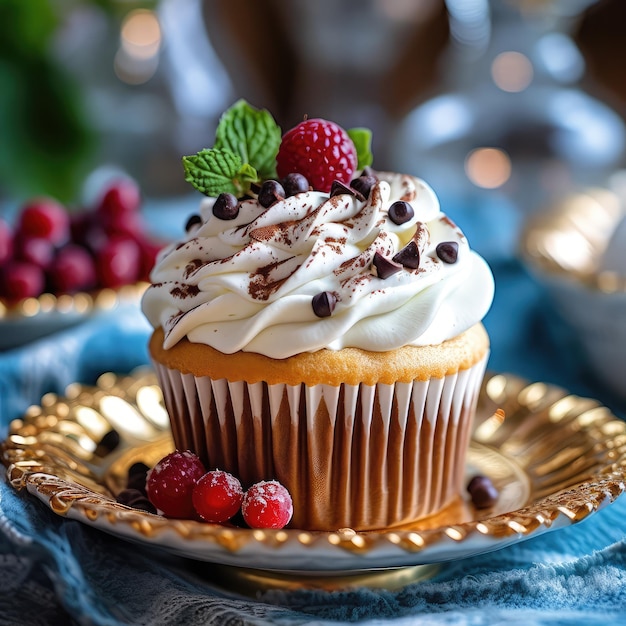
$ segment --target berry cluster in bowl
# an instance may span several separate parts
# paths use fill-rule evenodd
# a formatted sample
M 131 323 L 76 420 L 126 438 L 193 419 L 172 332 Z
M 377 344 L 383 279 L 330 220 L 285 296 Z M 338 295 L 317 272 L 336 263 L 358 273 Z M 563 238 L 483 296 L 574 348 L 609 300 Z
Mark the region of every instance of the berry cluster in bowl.
M 13 224 L 0 218 L 0 299 L 8 308 L 27 298 L 37 298 L 46 293 L 57 295 L 90 292 L 105 288 L 115 289 L 142 281 L 146 281 L 162 243 L 154 241 L 147 233 L 140 214 L 141 196 L 138 186 L 133 180 L 125 178 L 110 182 L 103 190 L 93 207 L 72 212 L 65 206 L 51 198 L 32 199 L 21 208 Z

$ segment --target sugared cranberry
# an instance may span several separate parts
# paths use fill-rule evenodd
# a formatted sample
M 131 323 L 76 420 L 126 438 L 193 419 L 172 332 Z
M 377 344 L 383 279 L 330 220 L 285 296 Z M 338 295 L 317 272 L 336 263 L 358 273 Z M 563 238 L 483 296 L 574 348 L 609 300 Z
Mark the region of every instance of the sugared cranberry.
M 199 458 L 190 451 L 176 451 L 162 458 L 148 473 L 146 483 L 146 491 L 149 499 L 156 508 L 163 512 L 166 516 L 176 518 L 194 518 L 194 510 L 192 498 L 193 489 L 196 483 L 205 473 L 205 469 Z
M 285 192 L 287 196 L 292 196 L 309 190 L 309 183 L 305 176 L 299 173 L 290 173 L 283 179 L 282 184 Z
M 72 293 L 83 290 L 90 290 L 96 286 L 96 270 L 93 258 L 86 249 L 75 244 L 70 244 L 59 250 L 50 267 L 49 276 L 55 292 L 62 293 Z
M 230 519 L 239 511 L 243 498 L 243 491 L 240 481 L 230 473 L 219 470 L 211 470 L 199 479 L 193 490 L 192 496 L 193 504 L 197 513 L 207 522 L 218 523 L 224 522 Z
M 37 297 L 43 292 L 45 284 L 45 276 L 43 270 L 38 266 L 28 262 L 11 260 L 2 267 L 0 294 L 9 300 L 16 301 L 26 298 L 33 297 Z
M 405 223 L 411 220 L 414 215 L 414 211 L 412 207 L 408 202 L 399 200 L 395 202 L 389 207 L 388 214 L 391 221 L 398 225 Z
M 0 265 L 5 263 L 13 256 L 13 236 L 12 229 L 6 221 L 0 219 Z
M 233 194 L 227 193 L 221 193 L 216 199 L 212 209 L 213 215 L 219 219 L 226 220 L 231 220 L 236 218 L 239 212 L 239 204 L 237 199 Z
M 242 505 L 242 514 L 246 523 L 252 528 L 280 529 L 287 525 L 291 519 L 293 512 L 293 503 L 289 491 L 277 481 L 262 481 L 251 486 L 244 495 Z
M 32 202 L 23 208 L 19 217 L 17 228 L 19 235 L 25 237 L 41 237 L 49 240 L 56 245 L 64 243 L 69 237 L 70 230 L 69 215 L 61 204 L 51 199 L 43 198 Z
M 258 201 L 263 207 L 267 208 L 277 201 L 285 198 L 286 193 L 282 185 L 278 181 L 272 180 L 267 180 L 262 185 L 258 195 Z
M 96 267 L 99 284 L 104 287 L 117 287 L 135 282 L 139 278 L 141 252 L 137 242 L 129 238 L 112 238 L 106 242 L 96 254 Z

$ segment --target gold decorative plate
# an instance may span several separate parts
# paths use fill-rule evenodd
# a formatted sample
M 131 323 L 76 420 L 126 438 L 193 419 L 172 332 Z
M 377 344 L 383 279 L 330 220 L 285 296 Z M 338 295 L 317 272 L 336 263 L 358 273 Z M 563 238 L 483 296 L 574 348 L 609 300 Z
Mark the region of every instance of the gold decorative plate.
M 169 519 L 117 504 L 114 497 L 124 486 L 128 467 L 139 460 L 150 465 L 172 449 L 168 421 L 154 373 L 146 369 L 125 377 L 105 373 L 94 386 L 71 385 L 63 398 L 48 394 L 20 420 L 14 420 L 1 451 L 10 484 L 17 490 L 25 489 L 57 513 L 123 538 L 222 566 L 222 572 L 246 572 L 250 585 L 262 579 L 255 570 L 273 571 L 275 575 L 337 576 L 397 567 L 401 577 L 418 566 L 435 564 L 499 548 L 582 520 L 613 501 L 625 490 L 626 462 L 626 425 L 594 400 L 573 396 L 559 388 L 541 383 L 530 384 L 513 376 L 498 374 L 487 376 L 480 398 L 477 425 L 470 449 L 467 474 L 486 473 L 501 492 L 493 509 L 478 511 L 464 498 L 439 515 L 406 527 L 359 533 L 346 529 L 335 532 L 312 532 L 295 529 L 256 530 Z M 113 429 L 121 436 L 113 451 L 99 443 Z
M 72 294 L 55 295 L 51 293 L 45 293 L 36 298 L 27 298 L 14 303 L 9 303 L 0 297 L 0 350 L 10 349 L 70 327 L 87 319 L 91 316 L 113 310 L 123 305 L 138 303 L 147 286 L 144 281 L 119 287 L 118 289 L 105 288 L 92 292 L 79 292 Z

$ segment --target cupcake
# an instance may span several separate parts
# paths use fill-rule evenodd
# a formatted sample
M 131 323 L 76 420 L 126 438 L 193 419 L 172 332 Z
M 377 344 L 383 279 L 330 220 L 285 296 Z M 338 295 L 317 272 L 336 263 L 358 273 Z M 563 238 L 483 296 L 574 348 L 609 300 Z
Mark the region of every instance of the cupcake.
M 289 488 L 295 505 L 291 528 L 330 531 L 348 527 L 357 530 L 391 528 L 437 513 L 459 498 L 463 485 L 465 460 L 477 399 L 489 352 L 489 340 L 481 322 L 493 299 L 493 277 L 485 261 L 470 248 L 461 230 L 442 212 L 432 188 L 414 176 L 372 170 L 367 130 L 345 130 L 326 120 L 306 120 L 282 136 L 271 116 L 240 101 L 221 117 L 215 147 L 183 159 L 187 180 L 208 197 L 200 201 L 199 213 L 188 218 L 185 237 L 161 251 L 141 306 L 154 329 L 149 348 L 164 394 L 176 448 L 194 450 L 208 467 L 230 471 L 245 485 L 274 478 Z

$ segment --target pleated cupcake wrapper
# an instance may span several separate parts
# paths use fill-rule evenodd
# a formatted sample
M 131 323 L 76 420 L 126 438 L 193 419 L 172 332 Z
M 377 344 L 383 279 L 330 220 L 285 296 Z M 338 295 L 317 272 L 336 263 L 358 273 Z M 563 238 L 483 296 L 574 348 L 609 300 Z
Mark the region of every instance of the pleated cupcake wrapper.
M 290 526 L 304 529 L 335 530 L 348 527 L 358 530 L 388 528 L 435 513 L 454 500 L 464 486 L 465 460 L 477 400 L 487 357 L 470 368 L 446 377 L 408 383 L 365 385 L 298 385 L 234 382 L 184 374 L 155 362 L 169 414 L 176 448 L 196 451 L 208 468 L 217 468 L 232 472 L 246 487 L 261 480 L 277 479 L 289 489 L 294 501 L 294 516 Z

